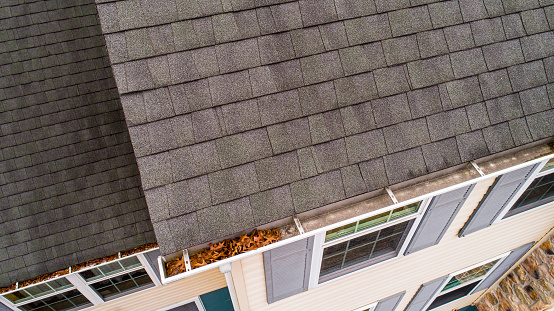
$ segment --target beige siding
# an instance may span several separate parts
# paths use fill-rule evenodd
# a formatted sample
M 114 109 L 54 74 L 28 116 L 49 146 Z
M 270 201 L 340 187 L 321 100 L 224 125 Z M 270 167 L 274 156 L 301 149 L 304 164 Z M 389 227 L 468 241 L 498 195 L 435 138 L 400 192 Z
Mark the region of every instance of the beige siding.
M 97 311 L 119 311 L 128 310 L 153 311 L 165 307 L 170 306 L 183 301 L 227 286 L 224 275 L 217 268 L 204 272 L 161 286 L 144 290 L 100 305 L 86 310 Z
M 245 283 L 243 290 L 247 292 L 249 305 L 251 311 L 266 310 L 321 310 L 346 311 L 354 309 L 402 291 L 407 291 L 397 310 L 403 310 L 421 284 L 501 254 L 531 241 L 537 241 L 554 225 L 554 204 L 536 209 L 513 217 L 462 238 L 458 238 L 457 234 L 469 217 L 493 181 L 491 178 L 478 184 L 447 231 L 440 244 L 404 257 L 400 257 L 359 271 L 345 277 L 333 280 L 308 291 L 268 305 L 266 297 L 262 254 L 242 259 L 242 271 Z M 450 310 L 471 303 L 476 295 L 443 306 L 440 310 Z

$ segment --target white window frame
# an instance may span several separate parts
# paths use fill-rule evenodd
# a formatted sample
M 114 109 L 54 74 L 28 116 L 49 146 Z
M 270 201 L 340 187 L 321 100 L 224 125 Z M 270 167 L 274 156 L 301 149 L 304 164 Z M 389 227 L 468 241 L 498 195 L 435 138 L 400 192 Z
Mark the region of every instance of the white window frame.
M 328 226 L 325 231 L 321 231 L 315 234 L 312 258 L 312 262 L 310 274 L 309 284 L 308 288 L 314 288 L 321 284 L 325 284 L 348 276 L 353 274 L 403 256 L 406 249 L 425 213 L 433 197 L 433 195 L 425 198 L 420 197 L 394 204 L 385 208 L 380 209 L 337 223 L 332 226 Z M 412 220 L 413 218 L 413 222 L 396 256 L 368 265 L 328 280 L 319 283 L 323 253 L 325 248 L 348 240 L 401 223 Z M 397 208 L 412 204 L 412 203 L 421 202 L 420 208 L 416 213 L 405 216 L 383 224 L 372 227 L 326 242 L 325 238 L 327 231 L 358 221 L 393 210 Z
M 375 302 L 368 305 L 358 308 L 352 311 L 374 311 L 376 306 L 377 306 L 378 302 Z
M 437 297 L 450 292 L 467 285 L 473 283 L 477 280 L 479 281 L 471 291 L 467 295 L 451 301 L 436 308 L 438 308 L 473 294 L 476 288 L 478 288 L 480 283 L 488 277 L 505 259 L 512 251 L 505 253 L 483 261 L 460 270 L 454 272 L 449 274 L 447 278 L 443 281 L 439 288 L 440 288 L 425 305 L 421 310 L 428 310 L 427 308 L 434 302 Z M 447 285 L 451 278 L 459 274 L 470 270 L 486 264 L 495 260 L 498 260 L 495 265 L 493 265 L 485 275 L 478 277 L 474 279 L 470 282 L 463 283 L 451 288 L 444 292 L 442 292 L 443 288 Z M 435 310 L 435 308 L 428 311 Z
M 190 299 L 185 300 L 181 302 L 168 306 L 155 310 L 158 311 L 167 311 L 180 306 L 188 304 L 192 302 L 194 302 L 199 311 L 206 311 L 206 310 L 199 296 L 197 296 Z
M 514 204 L 518 201 L 522 194 L 526 191 L 529 186 L 536 178 L 541 177 L 548 174 L 554 173 L 554 168 L 549 169 L 545 171 L 541 172 L 542 168 L 546 165 L 547 162 L 554 158 L 551 157 L 540 162 L 538 166 L 535 170 L 523 184 L 520 188 L 508 203 L 505 208 L 501 211 L 495 219 L 492 224 L 495 224 L 503 221 L 505 216 L 509 211 Z M 519 213 L 513 215 L 504 219 L 510 219 L 519 215 L 522 215 L 545 206 L 553 202 L 549 202 L 544 204 Z M 498 178 L 503 175 L 501 175 L 496 178 Z

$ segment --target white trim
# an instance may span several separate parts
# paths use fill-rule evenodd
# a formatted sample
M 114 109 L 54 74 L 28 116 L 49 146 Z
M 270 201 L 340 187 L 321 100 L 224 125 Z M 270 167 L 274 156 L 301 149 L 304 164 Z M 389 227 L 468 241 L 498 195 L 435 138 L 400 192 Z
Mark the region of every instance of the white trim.
M 83 277 L 83 279 L 86 283 L 90 285 L 91 284 L 98 283 L 98 282 L 114 278 L 115 277 L 139 270 L 144 269 L 146 270 L 144 266 L 140 265 L 142 266 L 138 266 L 131 269 L 121 271 L 121 272 L 116 273 L 89 281 L 86 281 Z
M 399 202 L 390 188 L 388 186 L 386 187 L 385 188 L 385 189 L 387 193 L 393 202 L 394 204 L 398 204 Z
M 232 270 L 232 265 L 233 264 L 229 263 L 228 264 L 219 266 L 219 269 L 222 274 L 224 274 L 226 280 L 227 286 L 231 299 L 232 304 L 235 311 L 240 311 L 240 307 L 238 301 L 235 288 L 234 283 L 231 272 Z
M 197 296 L 190 299 L 165 307 L 155 310 L 158 311 L 167 311 L 172 309 L 189 303 L 194 302 L 197 307 L 199 311 L 206 311 L 199 297 Z
M 20 311 L 20 309 L 15 306 L 11 301 L 4 297 L 2 296 L 6 293 L 2 293 L 4 294 L 0 295 L 0 302 L 12 310 L 16 311 Z
M 364 310 L 372 311 L 374 310 L 378 303 L 379 302 L 374 302 L 374 303 L 358 308 L 352 311 L 366 311 Z
M 167 278 L 165 277 L 165 273 L 161 274 L 163 284 L 167 284 L 193 275 L 207 271 L 224 264 L 239 260 L 277 248 L 315 235 L 347 224 L 356 221 L 372 216 L 376 212 L 381 213 L 387 210 L 392 209 L 408 204 L 427 199 L 464 187 L 517 170 L 521 168 L 548 160 L 554 158 L 554 154 L 550 154 L 530 161 L 524 162 L 508 168 L 483 176 L 441 189 L 399 203 L 377 211 L 372 212 L 356 216 L 331 225 L 326 226 L 283 240 L 274 243 L 248 252 L 244 253 L 210 264 Z M 159 265 L 162 267 L 163 263 Z
M 472 290 L 467 294 L 470 295 L 473 293 L 474 289 L 476 289 L 482 281 L 488 277 L 505 259 L 511 252 L 511 251 L 499 255 L 488 259 L 449 274 L 447 278 L 442 282 L 439 288 L 431 298 L 425 305 L 421 310 L 426 310 L 435 300 L 439 296 L 447 293 L 459 288 L 475 282 L 476 279 L 478 282 Z M 492 266 L 486 274 L 480 277 L 476 278 L 470 282 L 467 282 L 454 287 L 443 293 L 442 290 L 450 280 L 454 276 L 464 272 L 483 265 L 498 259 L 500 259 L 496 264 Z M 450 303 L 467 296 L 467 295 L 454 300 L 447 303 Z M 430 310 L 437 309 L 435 308 Z
M 312 257 L 311 265 L 310 270 L 310 275 L 308 288 L 314 288 L 318 285 L 323 253 L 323 249 L 324 249 L 323 245 L 325 240 L 326 232 L 320 232 L 315 235 L 314 239 Z
M 67 280 L 72 283 L 79 292 L 84 296 L 94 305 L 99 305 L 104 303 L 104 301 L 93 289 L 89 287 L 82 277 L 76 273 L 67 276 Z
M 147 259 L 143 253 L 137 255 L 137 257 L 150 277 L 153 282 L 154 282 L 155 286 L 159 286 L 162 285 L 161 282 Z

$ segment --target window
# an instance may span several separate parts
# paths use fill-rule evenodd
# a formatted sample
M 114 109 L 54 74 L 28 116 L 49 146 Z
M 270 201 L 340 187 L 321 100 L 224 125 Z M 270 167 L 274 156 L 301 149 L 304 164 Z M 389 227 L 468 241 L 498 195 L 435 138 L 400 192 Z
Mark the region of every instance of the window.
M 543 168 L 537 176 L 508 211 L 504 217 L 504 218 L 509 217 L 551 202 L 554 201 L 554 173 L 551 168 L 554 167 L 554 162 L 552 158 Z
M 31 311 L 58 311 L 71 310 L 75 308 L 80 307 L 88 306 L 92 305 L 89 300 L 82 295 L 78 290 L 73 289 L 73 290 L 68 291 L 38 300 L 25 304 L 17 306 L 22 310 Z
M 114 262 L 84 271 L 79 273 L 83 278 L 87 282 L 102 278 L 108 276 L 112 275 L 141 266 L 141 262 L 137 259 L 139 258 L 132 256 L 134 257 L 127 258 Z
M 56 292 L 62 291 L 73 286 L 71 283 L 64 278 L 59 278 L 57 279 L 29 287 L 3 295 L 6 298 L 15 304 L 21 303 L 27 301 Z
M 414 203 L 393 209 L 375 215 L 331 230 L 326 232 L 319 278 L 320 283 L 390 258 L 397 256 L 409 231 L 420 210 L 422 201 Z
M 374 304 L 367 305 L 363 307 L 353 310 L 355 311 L 371 311 L 375 310 L 375 308 L 377 304 L 378 303 L 372 303 Z
M 472 290 L 481 282 L 496 265 L 502 261 L 503 257 L 497 257 L 497 258 L 490 260 L 483 264 L 479 264 L 454 273 L 447 279 L 442 288 L 427 309 L 427 310 L 431 310 L 435 308 L 471 294 Z

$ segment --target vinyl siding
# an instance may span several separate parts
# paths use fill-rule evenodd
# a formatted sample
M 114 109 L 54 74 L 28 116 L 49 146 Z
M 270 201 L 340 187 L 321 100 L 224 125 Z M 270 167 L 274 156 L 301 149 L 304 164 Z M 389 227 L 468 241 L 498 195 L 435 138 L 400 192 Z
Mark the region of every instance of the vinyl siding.
M 129 310 L 152 311 L 160 309 L 183 301 L 227 286 L 224 274 L 221 273 L 218 268 L 215 268 L 165 285 L 152 288 L 117 299 L 86 310 L 97 311 L 118 311 Z
M 328 282 L 308 291 L 268 305 L 266 295 L 262 254 L 243 259 L 241 263 L 244 282 L 242 290 L 247 292 L 250 310 L 346 310 L 352 310 L 405 290 L 407 292 L 396 310 L 400 311 L 404 309 L 421 284 L 504 253 L 529 242 L 539 240 L 554 225 L 554 203 L 510 218 L 463 238 L 456 236 L 494 180 L 492 178 L 478 183 L 447 231 L 439 244 L 410 255 L 394 259 Z M 449 310 L 469 304 L 476 294 L 441 307 L 436 310 Z

